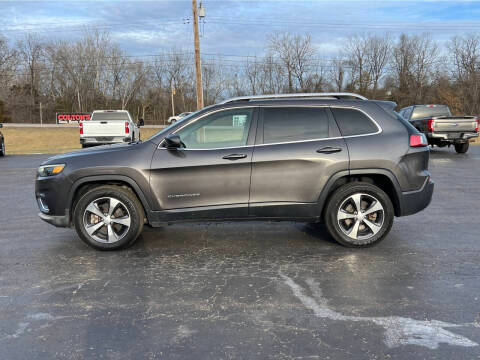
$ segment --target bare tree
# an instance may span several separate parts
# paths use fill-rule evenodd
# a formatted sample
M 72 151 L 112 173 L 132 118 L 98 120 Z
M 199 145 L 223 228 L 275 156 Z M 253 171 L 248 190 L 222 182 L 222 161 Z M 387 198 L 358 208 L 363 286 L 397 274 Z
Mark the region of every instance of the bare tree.
M 428 34 L 418 35 L 408 35 L 402 34 L 392 50 L 392 59 L 393 75 L 397 83 L 397 100 L 400 104 L 423 103 L 427 97 L 427 91 L 429 87 L 435 71 L 435 67 L 439 65 L 440 58 L 437 44 L 432 40 Z
M 218 63 L 222 60 L 218 58 L 218 61 L 212 60 L 207 61 L 209 62 L 204 61 L 203 64 L 202 76 L 205 105 L 210 105 L 216 103 L 220 98 L 222 94 L 225 90 L 226 84 L 225 75 L 223 69 Z
M 137 92 L 139 91 L 140 87 L 145 85 L 145 81 L 147 70 L 144 66 L 142 62 L 139 61 L 130 63 L 126 69 L 125 75 L 122 82 L 120 87 L 121 101 L 121 109 L 125 110 L 127 106 L 134 97 Z
M 257 95 L 259 87 L 261 80 L 261 75 L 262 65 L 256 57 L 251 61 L 248 57 L 244 65 L 244 73 L 248 86 L 249 93 L 252 95 Z
M 468 113 L 480 114 L 480 86 L 479 82 L 480 78 L 480 36 L 477 34 L 469 34 L 461 37 L 457 36 L 452 38 L 448 46 L 451 56 L 453 68 L 453 76 L 457 90 L 462 95 L 464 105 L 462 110 Z
M 350 68 L 350 85 L 352 89 L 364 94 L 365 94 L 371 82 L 371 78 L 368 70 L 368 57 L 369 37 L 354 35 L 348 39 L 345 45 L 344 50 L 346 62 Z
M 36 103 L 36 95 L 40 78 L 40 74 L 42 58 L 44 54 L 44 46 L 40 38 L 30 33 L 17 43 L 18 50 L 22 63 L 27 75 L 30 97 L 29 110 L 29 121 L 32 122 L 34 112 Z
M 440 65 L 440 58 L 437 44 L 432 40 L 430 34 L 426 34 L 414 37 L 414 52 L 413 75 L 415 95 L 414 101 L 424 102 L 427 94 L 426 93 L 428 86 L 436 67 Z
M 288 82 L 288 92 L 293 92 L 298 89 L 303 90 L 305 79 L 309 65 L 315 52 L 310 35 L 301 36 L 288 33 L 282 34 L 275 34 L 269 37 L 268 48 L 271 52 L 274 59 L 278 59 L 286 69 Z M 294 79 L 296 80 L 296 84 L 294 84 Z
M 480 114 L 480 34 L 468 34 L 452 38 L 448 45 L 448 59 L 441 56 L 442 51 L 429 35 L 402 35 L 395 39 L 387 35 L 359 35 L 351 37 L 344 49 L 331 60 L 319 60 L 309 35 L 285 34 L 271 34 L 266 43 L 264 56 L 247 58 L 236 67 L 221 58 L 203 60 L 203 75 L 204 96 L 208 104 L 216 102 L 225 97 L 232 96 L 291 92 L 346 91 L 360 92 L 372 98 L 396 100 L 400 107 L 415 103 L 430 102 L 446 103 L 456 112 Z M 74 41 L 45 41 L 29 34 L 13 47 L 0 35 L 0 118 L 7 119 L 6 114 L 14 121 L 38 121 L 38 102 L 42 103 L 44 118 L 53 121 L 55 111 L 92 111 L 96 109 L 121 108 L 127 109 L 135 116 L 146 117 L 148 123 L 163 123 L 171 114 L 171 87 L 175 88 L 175 112 L 191 111 L 195 106 L 194 63 L 191 54 L 172 49 L 149 60 L 139 60 L 127 53 L 105 33 L 87 29 L 79 39 Z
M 374 99 L 377 95 L 377 91 L 379 86 L 380 79 L 385 75 L 387 66 L 389 60 L 391 48 L 391 40 L 388 34 L 384 36 L 379 36 L 375 35 L 369 36 L 366 43 L 366 52 L 367 68 L 370 75 L 371 82 L 373 87 L 373 95 Z
M 281 64 L 277 63 L 271 55 L 267 55 L 264 59 L 261 66 L 260 81 L 260 94 L 266 94 L 283 93 L 289 91 L 288 83 L 285 82 L 285 68 Z
M 0 91 L 3 92 L 15 79 L 14 74 L 17 68 L 18 64 L 18 55 L 17 51 L 9 46 L 7 39 L 0 35 Z M 6 93 L 0 93 L 0 96 L 4 97 Z
M 346 73 L 345 64 L 345 60 L 339 57 L 339 58 L 333 60 L 332 65 L 332 67 L 330 71 L 330 82 L 332 83 L 334 90 L 339 92 L 343 91 L 343 89 L 345 78 L 345 71 Z

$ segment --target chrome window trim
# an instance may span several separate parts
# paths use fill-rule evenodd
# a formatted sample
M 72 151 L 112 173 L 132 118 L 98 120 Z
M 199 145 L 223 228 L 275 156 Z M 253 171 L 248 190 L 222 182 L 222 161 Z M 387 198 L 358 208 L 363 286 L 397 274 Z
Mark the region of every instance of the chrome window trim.
M 207 151 L 218 150 L 237 149 L 254 147 L 256 145 L 243 145 L 245 146 L 227 147 L 218 148 L 202 149 L 192 149 L 180 148 L 176 150 L 187 151 Z M 160 147 L 157 149 L 162 150 L 160 149 L 169 150 L 165 147 Z
M 365 115 L 374 123 L 378 130 L 374 133 L 334 137 L 320 138 L 313 139 L 292 141 L 273 143 L 237 146 L 233 147 L 227 147 L 204 149 L 188 149 L 182 148 L 181 151 L 208 151 L 213 150 L 234 149 L 264 146 L 287 144 L 332 140 L 344 139 L 369 136 L 377 135 L 383 132 L 383 130 L 377 122 L 367 113 L 361 109 L 353 106 L 333 105 L 327 105 L 323 104 L 319 105 L 308 105 L 302 104 L 296 105 L 286 104 L 280 105 L 270 104 L 272 105 L 250 106 L 241 106 L 228 108 L 224 108 L 209 112 L 196 119 L 190 123 L 184 125 L 171 134 L 174 134 L 186 126 L 195 122 L 206 116 L 221 111 L 242 108 L 254 108 L 277 107 L 304 107 L 327 108 L 337 108 L 350 109 L 362 112 Z M 157 149 L 162 149 L 166 150 L 168 149 L 161 145 L 164 143 L 164 139 L 158 146 Z

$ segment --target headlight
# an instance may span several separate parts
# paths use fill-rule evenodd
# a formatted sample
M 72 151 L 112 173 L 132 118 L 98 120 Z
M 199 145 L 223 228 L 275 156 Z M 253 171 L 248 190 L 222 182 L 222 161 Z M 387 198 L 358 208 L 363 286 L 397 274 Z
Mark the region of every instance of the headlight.
M 39 176 L 44 177 L 53 176 L 58 174 L 62 172 L 65 167 L 65 164 L 58 164 L 54 165 L 49 165 L 41 166 L 38 168 L 38 172 Z

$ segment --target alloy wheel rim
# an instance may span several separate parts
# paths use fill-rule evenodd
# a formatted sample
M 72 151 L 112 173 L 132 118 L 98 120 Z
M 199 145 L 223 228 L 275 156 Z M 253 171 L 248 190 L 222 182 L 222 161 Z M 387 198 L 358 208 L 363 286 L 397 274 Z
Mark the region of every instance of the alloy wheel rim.
M 342 232 L 350 238 L 354 240 L 366 240 L 376 235 L 381 230 L 384 223 L 385 211 L 380 201 L 370 194 L 362 193 L 356 193 L 347 197 L 341 204 L 337 212 L 337 222 Z
M 88 235 L 94 240 L 101 243 L 115 243 L 123 239 L 130 229 L 131 223 L 131 217 L 128 209 L 122 201 L 112 197 L 102 197 L 91 202 L 86 208 L 84 212 L 83 219 L 84 228 Z

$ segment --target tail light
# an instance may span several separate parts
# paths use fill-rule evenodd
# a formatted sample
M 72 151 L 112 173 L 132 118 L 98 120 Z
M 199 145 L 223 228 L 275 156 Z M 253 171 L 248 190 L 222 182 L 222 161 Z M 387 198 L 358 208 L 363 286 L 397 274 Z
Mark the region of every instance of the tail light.
M 475 119 L 476 123 L 476 126 L 475 131 L 478 132 L 479 132 L 479 119 L 477 118 Z
M 429 132 L 433 132 L 434 131 L 435 121 L 434 119 L 429 119 L 428 122 L 428 130 Z
M 424 134 L 413 134 L 415 135 L 410 135 L 410 147 L 424 147 L 428 146 L 428 143 L 426 138 Z
M 83 122 L 81 122 L 79 123 L 80 131 L 80 135 L 83 135 Z
M 129 122 L 125 122 L 125 134 L 129 134 L 130 132 L 129 126 Z

